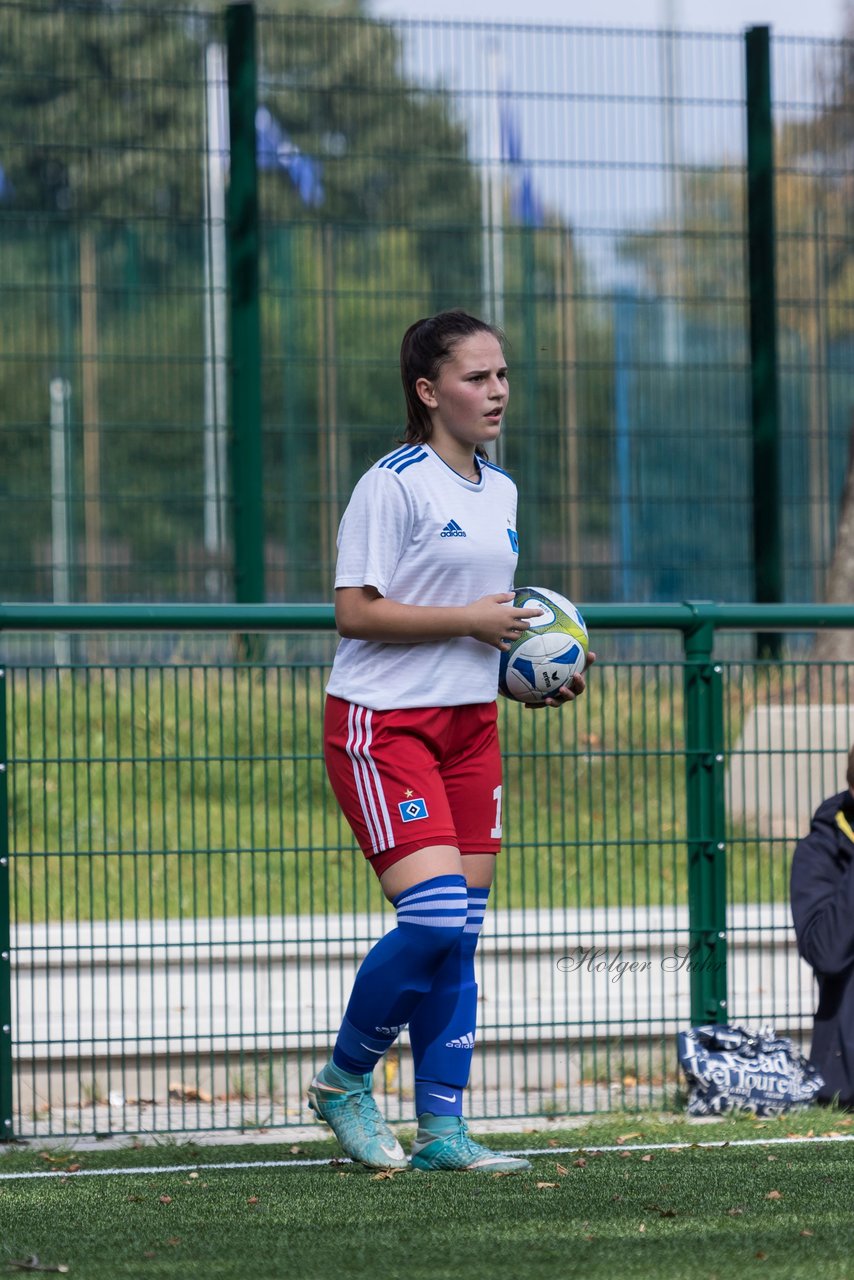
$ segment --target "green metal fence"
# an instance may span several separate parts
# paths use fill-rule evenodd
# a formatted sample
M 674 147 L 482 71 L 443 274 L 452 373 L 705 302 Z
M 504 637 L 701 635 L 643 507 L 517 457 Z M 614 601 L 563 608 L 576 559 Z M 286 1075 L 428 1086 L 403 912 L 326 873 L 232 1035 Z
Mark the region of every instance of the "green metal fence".
M 0 598 L 23 600 L 325 600 L 330 592 L 336 522 L 356 477 L 399 436 L 402 406 L 395 364 L 401 333 L 416 315 L 456 302 L 504 322 L 509 338 L 513 396 L 503 461 L 520 481 L 522 545 L 534 580 L 561 580 L 570 598 L 592 600 L 754 599 L 779 590 L 787 600 L 823 599 L 835 540 L 854 392 L 849 237 L 851 43 L 754 38 L 732 35 L 419 22 L 258 12 L 253 42 L 250 5 L 210 10 L 0 1 Z
M 6 1137 L 284 1127 L 307 1122 L 303 1087 L 331 1047 L 357 963 L 393 919 L 330 794 L 322 765 L 323 646 L 332 639 L 330 606 L 0 606 L 0 656 L 14 654 L 20 632 L 205 634 L 205 654 L 165 662 L 122 658 L 103 639 L 101 657 L 84 662 L 8 661 L 0 677 L 0 970 L 0 1120 Z M 691 1021 L 732 1018 L 807 1037 L 813 1008 L 812 976 L 797 958 L 788 907 L 788 871 L 792 846 L 821 799 L 843 788 L 847 749 L 854 736 L 854 671 L 846 664 L 744 660 L 729 639 L 738 632 L 779 631 L 784 640 L 825 627 L 854 627 L 854 606 L 684 606 L 590 606 L 585 612 L 599 657 L 584 697 L 560 712 L 535 713 L 502 701 L 506 836 L 479 954 L 481 1000 L 470 1112 L 475 1117 L 525 1117 L 666 1105 L 676 1102 L 675 1034 Z M 386 1060 L 379 1087 L 391 1118 L 411 1119 L 411 1081 L 406 1048 Z M 266 662 L 235 659 L 232 638 L 267 633 Z M 652 635 L 659 657 L 619 660 L 622 635 Z M 279 661 L 275 646 L 290 635 L 295 648 Z

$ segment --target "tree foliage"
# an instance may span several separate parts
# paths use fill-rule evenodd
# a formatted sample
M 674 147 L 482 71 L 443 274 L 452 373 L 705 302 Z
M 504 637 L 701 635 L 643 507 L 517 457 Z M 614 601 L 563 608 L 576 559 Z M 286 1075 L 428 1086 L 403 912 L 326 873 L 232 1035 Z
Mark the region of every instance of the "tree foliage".
M 783 518 L 793 542 L 786 550 L 786 561 L 811 562 L 814 583 L 829 569 L 831 598 L 854 598 L 854 580 L 838 583 L 839 566 L 854 564 L 854 557 L 837 552 L 830 567 L 825 529 L 836 529 L 842 537 L 853 521 L 837 517 L 835 505 L 853 486 L 845 484 L 845 462 L 851 404 L 851 385 L 843 380 L 850 363 L 854 293 L 854 48 L 850 42 L 824 46 L 811 70 L 812 85 L 779 90 L 784 99 L 813 99 L 811 113 L 778 107 L 774 140 L 776 269 L 781 399 L 784 422 L 784 478 L 791 500 Z M 677 298 L 684 324 L 709 351 L 715 347 L 715 334 L 735 340 L 727 344 L 740 365 L 747 364 L 747 183 L 742 159 L 724 156 L 706 166 L 687 166 L 680 175 L 679 226 L 674 228 L 671 214 L 662 215 L 648 230 L 625 237 L 621 253 L 637 269 L 645 292 L 657 298 Z
M 118 558 L 150 567 L 155 588 L 130 573 L 116 594 L 173 593 L 175 557 L 201 536 L 204 344 L 204 261 L 205 46 L 224 36 L 220 5 L 179 12 L 160 2 L 141 8 L 111 0 L 0 5 L 0 158 L 11 194 L 0 206 L 0 244 L 12 290 L 2 315 L 4 354 L 0 364 L 0 489 L 5 497 L 0 532 L 17 571 L 11 595 L 43 594 L 46 585 L 27 576 L 30 556 L 45 560 L 50 533 L 49 383 L 58 374 L 71 382 L 74 515 L 79 538 L 83 510 L 80 453 L 85 408 L 81 394 L 84 367 L 96 363 L 104 535 Z M 413 317 L 453 304 L 482 309 L 480 174 L 467 156 L 467 128 L 448 92 L 412 82 L 395 28 L 365 18 L 355 0 L 297 13 L 290 3 L 266 4 L 258 17 L 258 95 L 290 144 L 319 167 L 324 199 L 307 204 L 285 169 L 261 172 L 263 380 L 268 539 L 285 544 L 300 569 L 299 592 L 326 596 L 329 583 L 310 555 L 360 470 L 399 435 L 402 404 L 395 363 L 400 334 Z M 566 248 L 563 229 L 556 225 L 523 241 L 507 235 L 508 318 L 518 417 L 533 447 L 514 446 L 557 525 L 564 480 L 552 463 L 564 412 L 557 290 Z M 96 303 L 96 350 L 82 350 L 82 309 Z M 342 440 L 333 477 L 319 463 L 326 431 Z M 85 234 L 96 249 L 97 280 L 82 279 L 80 245 Z M 607 417 L 607 404 L 596 391 L 588 418 Z

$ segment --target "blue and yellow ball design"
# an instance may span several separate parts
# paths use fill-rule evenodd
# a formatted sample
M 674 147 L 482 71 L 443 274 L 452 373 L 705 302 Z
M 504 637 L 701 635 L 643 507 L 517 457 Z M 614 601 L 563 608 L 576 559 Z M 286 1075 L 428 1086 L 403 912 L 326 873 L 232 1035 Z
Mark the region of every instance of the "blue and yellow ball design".
M 523 703 L 538 704 L 555 695 L 557 691 L 585 668 L 588 649 L 588 633 L 583 617 L 573 603 L 558 593 L 545 588 L 529 586 L 517 589 L 513 604 L 518 608 L 539 606 L 542 616 L 529 619 L 530 627 L 513 642 L 509 650 L 502 652 L 499 673 L 499 690 L 504 696 Z

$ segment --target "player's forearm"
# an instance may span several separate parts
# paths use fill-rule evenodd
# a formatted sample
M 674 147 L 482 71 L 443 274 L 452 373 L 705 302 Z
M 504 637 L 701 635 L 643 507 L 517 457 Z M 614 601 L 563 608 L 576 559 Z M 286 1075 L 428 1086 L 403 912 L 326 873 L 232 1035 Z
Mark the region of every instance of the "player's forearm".
M 342 637 L 385 643 L 415 643 L 446 640 L 469 635 L 471 631 L 468 607 L 413 605 L 378 597 L 372 600 L 342 601 L 336 598 L 336 628 Z

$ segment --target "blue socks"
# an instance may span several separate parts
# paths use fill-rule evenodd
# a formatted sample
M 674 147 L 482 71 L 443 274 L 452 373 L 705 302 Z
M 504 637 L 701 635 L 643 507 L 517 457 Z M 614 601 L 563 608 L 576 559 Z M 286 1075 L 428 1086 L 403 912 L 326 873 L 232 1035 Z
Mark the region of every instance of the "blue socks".
M 408 1023 L 414 1060 L 416 1115 L 461 1116 L 463 1093 L 468 1083 L 476 1032 L 477 1000 L 474 959 L 490 889 L 468 888 L 462 875 L 439 876 L 410 888 L 393 900 L 397 913 L 397 927 L 381 939 L 367 955 L 358 972 L 333 1054 L 332 1068 L 353 1077 L 369 1073 Z
M 466 884 L 463 875 L 448 875 L 432 878 L 404 891 L 393 900 L 397 913 L 397 927 L 379 940 L 360 965 L 331 1060 L 337 1069 L 358 1076 L 372 1071 L 378 1060 L 386 1053 L 434 983 L 437 974 L 464 934 L 468 919 Z
M 475 980 L 474 958 L 489 893 L 489 888 L 468 888 L 467 922 L 456 945 L 447 955 L 430 988 L 411 1015 L 409 1027 L 414 1062 L 416 1115 L 461 1116 L 463 1108 L 462 1103 L 463 1092 L 468 1082 L 475 1039 L 477 1012 L 477 986 Z

